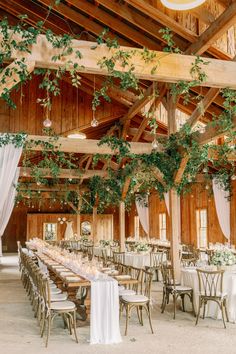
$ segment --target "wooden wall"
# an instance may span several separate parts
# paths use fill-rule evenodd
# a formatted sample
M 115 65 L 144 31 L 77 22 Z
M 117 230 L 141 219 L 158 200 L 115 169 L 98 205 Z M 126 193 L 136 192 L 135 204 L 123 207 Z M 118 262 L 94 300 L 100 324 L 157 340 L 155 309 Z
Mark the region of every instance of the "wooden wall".
M 37 101 L 37 98 L 45 98 L 45 92 L 37 87 L 40 81 L 39 77 L 35 77 L 29 81 L 18 91 L 13 90 L 11 96 L 17 107 L 16 109 L 9 108 L 2 99 L 0 102 L 0 132 L 16 132 L 23 131 L 31 134 L 42 135 L 43 121 L 45 118 L 45 113 L 43 109 Z M 92 119 L 92 96 L 74 87 L 69 83 L 62 81 L 60 85 L 61 89 L 61 95 L 52 98 L 52 108 L 51 113 L 52 127 L 57 134 L 63 133 L 77 128 L 86 132 L 86 129 L 91 129 L 90 123 Z M 97 108 L 96 115 L 97 119 L 102 122 L 107 122 L 113 118 L 122 116 L 126 110 L 120 105 L 107 103 L 105 102 Z

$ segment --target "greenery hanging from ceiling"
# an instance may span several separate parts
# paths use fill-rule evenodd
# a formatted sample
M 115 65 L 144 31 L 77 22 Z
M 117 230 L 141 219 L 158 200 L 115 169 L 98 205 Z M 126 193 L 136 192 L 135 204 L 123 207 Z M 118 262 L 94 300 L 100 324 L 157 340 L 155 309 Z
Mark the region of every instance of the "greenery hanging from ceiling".
M 215 178 L 226 190 L 230 190 L 231 185 L 230 181 L 235 174 L 234 161 L 229 162 L 228 157 L 230 153 L 235 152 L 235 145 L 230 145 L 235 139 L 234 125 L 232 121 L 236 114 L 236 94 L 234 90 L 224 89 L 221 93 L 225 100 L 224 111 L 220 116 L 214 118 L 210 125 L 225 133 L 227 137 L 222 145 L 201 145 L 197 142 L 199 133 L 195 132 L 186 124 L 176 133 L 163 140 L 159 140 L 160 147 L 159 151 L 154 151 L 150 154 L 136 155 L 130 153 L 130 143 L 114 136 L 104 137 L 98 145 L 107 144 L 114 150 L 114 157 L 97 154 L 94 158 L 94 167 L 102 159 L 106 158 L 108 165 L 108 179 L 95 176 L 88 183 L 88 191 L 81 196 L 80 192 L 67 191 L 59 198 L 78 206 L 79 197 L 83 199 L 82 210 L 91 211 L 92 206 L 98 205 L 100 211 L 111 205 L 117 205 L 123 198 L 123 191 L 125 183 L 130 180 L 128 191 L 125 198 L 127 206 L 134 200 L 136 192 L 142 195 L 156 189 L 161 196 L 173 187 L 180 193 L 189 190 L 197 175 L 207 165 L 206 179 Z M 45 33 L 48 44 L 57 49 L 59 53 L 51 58 L 57 68 L 53 69 L 36 68 L 33 73 L 42 77 L 39 87 L 46 92 L 46 97 L 36 99 L 44 108 L 51 109 L 51 95 L 56 96 L 60 94 L 60 81 L 68 71 L 73 85 L 77 88 L 80 84 L 80 74 L 84 68 L 78 63 L 82 57 L 81 52 L 73 47 L 73 37 L 67 34 L 59 36 L 53 34 L 51 30 L 43 30 L 44 21 L 38 22 L 35 27 L 27 27 L 25 21 L 27 16 L 23 15 L 16 26 L 10 26 L 6 17 L 0 23 L 0 34 L 2 38 L 0 46 L 0 83 L 4 88 L 1 96 L 11 107 L 16 108 L 10 96 L 12 88 L 8 89 L 5 84 L 10 78 L 19 77 L 19 82 L 13 88 L 21 85 L 31 78 L 27 65 L 27 58 L 30 54 L 33 45 L 37 43 L 40 34 Z M 33 180 L 39 185 L 51 185 L 58 184 L 61 169 L 69 169 L 75 171 L 80 175 L 83 171 L 78 168 L 78 159 L 75 155 L 62 153 L 55 148 L 58 137 L 50 131 L 46 131 L 50 136 L 49 142 L 39 141 L 25 141 L 27 134 L 21 133 L 13 135 L 5 134 L 0 137 L 0 146 L 12 143 L 17 147 L 24 145 L 23 168 L 29 168 Z M 125 50 L 120 47 L 117 40 L 108 38 L 108 29 L 105 29 L 98 38 L 96 44 L 89 49 L 94 50 L 99 46 L 107 46 L 110 51 L 110 55 L 101 59 L 98 63 L 99 67 L 106 70 L 108 74 L 107 78 L 100 89 L 95 90 L 92 109 L 96 110 L 102 98 L 109 101 L 108 89 L 117 81 L 121 90 L 133 89 L 142 97 L 143 93 L 140 89 L 139 80 L 135 74 L 135 66 L 129 62 L 131 57 L 139 55 L 146 64 L 153 64 L 149 74 L 154 74 L 160 65 L 155 52 L 147 49 L 139 50 Z M 206 79 L 206 75 L 203 69 L 208 62 L 195 55 L 190 72 L 192 79 L 191 83 L 182 81 L 171 85 L 171 94 L 178 100 L 180 95 L 184 96 L 184 102 L 187 103 L 191 97 L 190 90 L 193 86 L 201 85 Z M 162 29 L 161 32 L 167 45 L 164 51 L 172 53 L 181 53 L 173 41 L 173 35 L 169 29 Z M 40 198 L 40 193 L 33 193 L 29 186 L 25 192 L 21 190 L 22 185 L 18 184 L 18 200 L 25 199 L 25 194 L 30 198 Z M 175 182 L 175 177 L 184 156 L 189 158 L 182 178 L 179 184 Z M 33 154 L 31 150 L 33 143 L 42 147 L 41 157 L 36 166 L 33 162 Z M 155 121 L 155 113 L 153 109 L 150 113 L 150 124 L 153 134 L 156 135 L 157 125 Z M 5 66 L 14 56 L 15 51 L 20 54 L 12 66 Z M 53 178 L 49 181 L 41 170 L 49 169 L 50 173 Z M 66 186 L 76 182 L 69 178 L 64 180 Z M 213 173 L 209 174 L 208 162 L 210 162 Z M 64 65 L 56 66 L 57 62 L 64 60 Z M 201 94 L 194 98 L 200 100 L 199 107 L 201 106 Z M 111 168 L 112 163 L 117 165 L 115 170 Z M 122 70 L 116 70 L 118 64 Z M 58 6 L 60 1 L 55 1 Z M 53 9 L 50 5 L 49 12 Z

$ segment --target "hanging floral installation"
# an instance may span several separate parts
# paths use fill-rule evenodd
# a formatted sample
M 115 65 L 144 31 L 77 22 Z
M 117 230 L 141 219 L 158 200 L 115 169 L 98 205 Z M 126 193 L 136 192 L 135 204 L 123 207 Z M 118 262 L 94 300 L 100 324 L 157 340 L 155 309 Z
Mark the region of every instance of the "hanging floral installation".
M 78 183 L 78 179 L 64 178 L 65 191 L 64 196 L 57 197 L 56 193 L 51 195 L 53 199 L 59 198 L 76 206 L 82 200 L 80 212 L 91 212 L 93 206 L 98 204 L 98 210 L 102 212 L 107 206 L 116 206 L 123 199 L 122 192 L 128 177 L 131 181 L 125 199 L 128 208 L 134 200 L 136 192 L 140 195 L 156 191 L 161 195 L 174 187 L 179 194 L 189 191 L 199 173 L 203 173 L 207 184 L 214 177 L 228 191 L 231 187 L 231 181 L 236 175 L 234 160 L 229 160 L 229 156 L 235 151 L 235 128 L 233 122 L 236 112 L 236 91 L 229 89 L 223 89 L 221 93 L 224 100 L 224 110 L 222 114 L 212 120 L 206 127 L 213 126 L 220 132 L 225 133 L 225 140 L 221 145 L 199 144 L 199 131 L 193 131 L 188 124 L 183 125 L 179 131 L 164 138 L 158 138 L 156 133 L 158 126 L 153 107 L 145 114 L 149 119 L 149 125 L 154 138 L 153 150 L 151 154 L 137 155 L 130 153 L 130 143 L 116 135 L 103 137 L 98 145 L 106 144 L 117 153 L 112 156 L 96 154 L 93 159 L 93 166 L 96 167 L 100 160 L 106 160 L 108 165 L 108 177 L 105 179 L 98 176 L 93 177 L 85 184 L 87 189 L 83 192 L 70 190 L 69 186 Z M 16 108 L 11 96 L 11 91 L 31 79 L 33 74 L 41 77 L 40 88 L 45 97 L 38 97 L 37 102 L 45 109 L 47 123 L 43 133 L 50 137 L 48 142 L 39 140 L 29 141 L 25 133 L 10 134 L 6 133 L 0 136 L 0 146 L 11 143 L 17 146 L 25 146 L 22 161 L 22 169 L 30 169 L 31 182 L 47 186 L 58 185 L 61 169 L 70 169 L 82 176 L 84 170 L 78 169 L 78 157 L 74 154 L 65 153 L 54 147 L 58 139 L 51 128 L 50 114 L 52 97 L 60 95 L 60 83 L 65 73 L 69 73 L 71 84 L 78 88 L 80 84 L 80 74 L 83 70 L 83 66 L 78 64 L 83 54 L 73 46 L 73 37 L 67 34 L 59 36 L 53 34 L 52 30 L 43 30 L 44 21 L 39 22 L 35 27 L 26 27 L 25 16 L 21 16 L 19 23 L 15 26 L 10 26 L 6 17 L 0 23 L 0 35 L 2 39 L 0 45 L 0 84 L 5 86 L 1 96 L 9 106 Z M 121 90 L 132 89 L 139 93 L 140 99 L 143 94 L 139 84 L 139 79 L 135 74 L 134 64 L 130 64 L 130 58 L 134 55 L 139 55 L 145 63 L 153 65 L 150 74 L 157 72 L 160 64 L 155 52 L 144 48 L 140 50 L 126 50 L 120 47 L 116 39 L 110 39 L 107 35 L 108 29 L 104 30 L 90 49 L 94 50 L 101 46 L 105 46 L 111 51 L 109 57 L 104 57 L 96 64 L 108 74 L 101 88 L 94 91 L 92 109 L 94 113 L 103 99 L 110 101 L 109 88 L 116 82 Z M 201 86 L 207 78 L 203 68 L 209 63 L 198 56 L 193 56 L 193 61 L 190 71 L 192 82 L 180 81 L 169 86 L 171 96 L 177 101 L 179 96 L 183 95 L 185 103 L 189 101 L 191 87 Z M 29 73 L 27 58 L 42 32 L 49 45 L 58 50 L 58 54 L 51 58 L 55 64 L 55 69 L 36 68 Z M 18 188 L 17 202 L 22 200 L 29 204 L 29 200 L 40 198 L 40 194 L 30 189 L 30 183 L 24 183 L 24 191 L 19 181 Z M 169 29 L 162 29 L 161 33 L 168 46 L 163 51 L 173 53 L 181 53 L 173 41 L 173 35 Z M 175 177 L 184 156 L 189 156 L 181 181 L 176 184 Z M 41 157 L 37 163 L 31 163 L 34 156 L 33 148 L 37 145 L 41 146 Z M 198 102 L 198 107 L 203 109 L 202 104 L 202 95 L 194 97 Z M 10 78 L 15 84 L 9 90 L 5 84 Z M 16 51 L 20 56 L 7 66 Z M 41 172 L 46 169 L 50 171 L 50 180 Z M 160 94 L 156 89 L 153 94 L 155 99 Z M 117 164 L 117 169 L 112 169 L 111 162 Z M 117 63 L 123 70 L 117 71 Z M 63 61 L 64 65 L 57 65 Z

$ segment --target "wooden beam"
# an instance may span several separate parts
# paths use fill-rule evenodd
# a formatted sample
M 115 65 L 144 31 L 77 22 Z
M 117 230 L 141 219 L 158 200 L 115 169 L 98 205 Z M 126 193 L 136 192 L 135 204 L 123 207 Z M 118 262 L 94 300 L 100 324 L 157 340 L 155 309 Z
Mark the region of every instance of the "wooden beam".
M 164 13 L 156 8 L 146 1 L 142 0 L 124 0 L 142 13 L 148 16 L 155 21 L 159 22 L 164 26 L 170 28 L 171 30 L 187 40 L 191 43 L 196 42 L 198 38 L 196 34 L 185 27 L 180 23 L 179 23 L 173 18 Z M 215 46 L 211 46 L 207 51 L 213 56 L 221 59 L 230 60 L 232 59 L 229 54 L 225 53 Z M 185 49 L 180 48 L 184 51 Z
M 125 205 L 124 201 L 121 201 L 119 205 L 119 233 L 120 249 L 123 253 L 125 250 Z
M 27 137 L 27 141 L 32 142 L 32 146 L 30 146 L 30 150 L 41 151 L 44 149 L 41 145 L 34 144 L 34 142 L 41 141 L 46 142 L 50 142 L 54 147 L 54 149 L 59 150 L 63 152 L 74 153 L 102 154 L 117 155 L 119 151 L 113 151 L 110 147 L 106 145 L 98 146 L 99 140 L 95 140 L 87 139 L 83 140 L 77 139 L 72 139 L 61 137 L 54 143 L 50 137 L 44 136 L 38 136 L 30 135 Z M 130 152 L 136 154 L 150 153 L 152 150 L 151 144 L 147 143 L 140 143 L 134 142 L 130 144 Z M 50 148 L 47 149 L 49 152 Z
M 148 123 L 150 119 L 149 117 L 145 117 L 142 121 L 138 129 L 138 131 L 134 136 L 132 140 L 133 142 L 138 141 L 139 141 L 140 138 Z M 162 99 L 166 92 L 166 88 L 165 84 L 162 84 L 161 87 L 160 91 L 158 96 L 153 103 L 154 109 L 156 110 L 160 103 Z M 152 106 L 150 109 L 151 112 L 152 108 Z
M 21 82 L 21 78 L 19 74 L 22 70 L 19 66 L 16 59 L 10 64 L 4 68 L 0 75 L 0 82 L 1 80 L 1 83 L 4 78 L 5 82 L 1 84 L 0 91 L 0 96 L 6 91 L 10 90 L 16 86 L 17 84 Z M 35 66 L 35 62 L 31 61 L 25 60 L 25 69 L 28 73 L 29 74 L 34 70 Z
M 52 186 L 44 185 L 38 185 L 35 183 L 20 183 L 19 190 L 23 190 L 40 191 L 81 191 L 80 186 L 77 184 L 71 184 L 66 186 L 65 184 L 57 184 Z
M 156 167 L 153 168 L 153 173 L 156 179 L 165 187 L 166 187 L 166 185 L 163 178 L 163 175 L 160 170 Z
M 99 176 L 105 178 L 107 177 L 107 173 L 106 171 L 98 170 L 89 170 L 85 172 L 81 172 L 80 170 L 62 169 L 58 176 L 58 178 L 77 179 L 88 179 L 94 176 Z M 31 178 L 33 178 L 31 168 L 20 167 L 20 177 Z M 40 175 L 44 178 L 54 178 L 51 173 L 51 169 L 42 169 L 44 168 L 38 170 L 40 170 Z
M 113 29 L 118 33 L 141 46 L 146 47 L 150 49 L 162 49 L 158 42 L 153 40 L 144 34 L 140 31 L 136 30 L 136 28 L 130 26 L 116 17 L 111 15 L 97 6 L 92 4 L 85 0 L 67 0 L 67 3 L 86 13 L 86 14 L 102 23 L 109 28 Z M 51 0 L 46 0 L 47 3 L 50 3 Z M 59 12 L 60 10 L 61 3 L 58 7 Z
M 68 204 L 76 213 L 77 214 L 78 213 L 78 209 L 74 206 L 72 202 L 68 202 Z
M 153 81 L 160 81 L 176 83 L 180 80 L 192 81 L 192 77 L 190 71 L 195 59 L 194 56 L 154 51 L 155 59 L 147 63 L 142 56 L 143 50 L 126 47 L 121 47 L 118 49 L 113 48 L 111 49 L 104 45 L 98 45 L 94 49 L 94 42 L 73 40 L 72 45 L 74 52 L 66 57 L 67 61 L 78 64 L 80 72 L 107 75 L 108 73 L 106 68 L 101 68 L 98 63 L 105 57 L 109 60 L 118 50 L 124 50 L 132 54 L 129 60 L 129 64 L 125 68 L 119 63 L 116 64 L 114 69 L 123 72 L 127 72 L 131 66 L 135 66 L 133 72 L 138 78 Z M 207 78 L 202 84 L 202 86 L 217 87 L 219 88 L 228 87 L 236 90 L 236 63 L 234 62 L 207 58 L 209 64 L 203 67 Z M 53 61 L 52 56 L 62 54 L 62 49 L 53 48 L 44 35 L 39 35 L 35 44 L 32 45 L 32 52 L 26 57 L 30 61 L 35 61 L 35 67 L 56 69 L 64 65 L 65 58 L 57 61 Z M 12 58 L 21 58 L 23 53 L 17 51 L 13 51 Z M 82 56 L 81 60 L 75 55 L 78 49 Z M 20 39 L 18 35 L 12 38 L 18 42 Z M 157 66 L 157 70 L 153 72 L 153 66 Z M 67 67 L 68 71 L 71 68 Z
M 197 142 L 201 145 L 207 144 L 208 143 L 217 138 L 227 135 L 227 132 L 221 132 L 218 125 L 217 124 L 214 126 L 207 126 L 204 133 L 200 133 L 198 137 L 196 137 Z M 235 115 L 232 119 L 232 122 L 233 126 L 232 131 L 235 131 L 236 129 L 236 117 Z
M 204 114 L 207 109 L 218 95 L 220 91 L 219 89 L 215 88 L 211 88 L 204 97 L 202 101 L 200 102 L 201 104 L 202 105 L 198 104 L 190 117 L 187 121 L 186 123 L 192 127 L 193 127 Z
M 144 93 L 142 98 L 137 100 L 130 108 L 125 116 L 121 119 L 120 120 L 121 123 L 124 123 L 122 133 L 122 138 L 125 139 L 127 134 L 127 130 L 130 123 L 130 121 L 136 114 L 140 112 L 143 107 L 150 101 L 153 96 L 154 84 L 153 84 L 149 86 Z
M 185 170 L 187 164 L 189 160 L 189 156 L 187 155 L 183 157 L 181 161 L 180 166 L 178 170 L 174 179 L 174 183 L 180 183 Z
M 125 200 L 127 193 L 128 192 L 131 181 L 131 178 L 129 177 L 127 178 L 126 179 L 126 180 L 124 184 L 122 192 L 122 196 L 121 199 L 124 200 Z
M 140 138 L 149 142 L 152 142 L 153 140 L 153 134 L 149 131 L 144 130 L 141 135 Z M 133 136 L 133 137 L 139 134 L 139 129 L 141 128 L 135 128 L 131 127 L 133 128 L 129 128 L 127 134 Z M 156 136 L 158 138 L 164 139 L 168 137 L 167 136 L 166 134 L 161 134 L 157 133 Z
M 196 42 L 191 45 L 190 46 L 186 51 L 185 53 L 188 54 L 197 54 L 201 55 L 203 53 L 232 26 L 235 25 L 236 21 L 236 2 L 233 0 L 232 4 L 206 29 L 200 36 Z

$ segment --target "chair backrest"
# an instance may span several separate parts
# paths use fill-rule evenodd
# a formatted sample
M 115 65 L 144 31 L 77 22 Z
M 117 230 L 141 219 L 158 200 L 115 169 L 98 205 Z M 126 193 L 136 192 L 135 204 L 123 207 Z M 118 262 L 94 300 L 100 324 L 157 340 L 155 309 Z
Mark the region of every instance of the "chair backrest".
M 164 252 L 160 251 L 158 252 L 151 252 L 150 255 L 150 266 L 153 267 L 160 267 L 164 260 Z
M 170 286 L 175 287 L 175 283 L 174 270 L 172 266 L 165 263 L 163 263 L 161 267 L 161 270 L 163 282 L 164 286 Z
M 94 251 L 94 247 L 92 245 L 88 245 L 90 246 L 87 246 L 87 251 L 88 259 L 91 261 L 93 259 Z
M 123 265 L 124 261 L 125 256 L 124 258 L 125 255 L 125 252 L 113 252 L 113 261 L 117 263 L 122 263 Z
M 199 285 L 199 293 L 204 296 L 211 297 L 221 296 L 221 295 L 223 291 L 223 278 L 224 270 L 216 271 L 210 271 L 198 269 L 197 270 Z
M 145 296 L 149 298 L 150 300 L 151 296 L 151 291 L 152 283 L 153 273 L 147 271 L 143 269 L 141 271 L 141 282 L 140 293 Z

